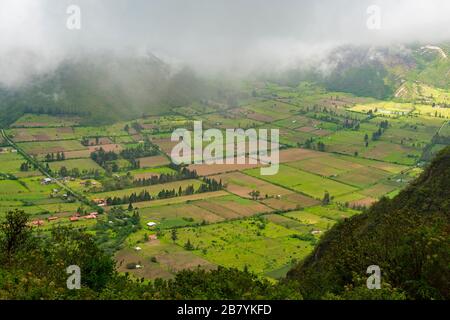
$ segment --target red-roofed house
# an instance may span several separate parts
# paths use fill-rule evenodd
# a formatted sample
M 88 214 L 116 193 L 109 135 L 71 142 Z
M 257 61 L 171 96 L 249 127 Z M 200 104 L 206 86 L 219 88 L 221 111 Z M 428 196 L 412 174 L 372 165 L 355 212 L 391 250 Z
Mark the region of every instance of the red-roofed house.
M 35 226 L 40 226 L 44 224 L 44 221 L 42 220 L 34 220 L 36 221 L 32 221 L 32 225 Z

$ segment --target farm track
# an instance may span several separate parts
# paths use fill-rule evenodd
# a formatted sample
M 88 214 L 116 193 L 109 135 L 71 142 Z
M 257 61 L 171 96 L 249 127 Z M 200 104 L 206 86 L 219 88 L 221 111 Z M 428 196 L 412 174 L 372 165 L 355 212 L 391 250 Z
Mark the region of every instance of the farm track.
M 438 136 L 439 135 L 441 131 L 445 126 L 446 125 L 448 124 L 448 121 L 444 121 L 444 122 L 441 126 L 437 132 Z
M 56 184 L 74 196 L 78 200 L 87 205 L 91 208 L 91 204 L 89 200 L 72 189 L 60 181 L 59 181 L 46 170 L 39 161 L 36 160 L 27 153 L 15 143 L 8 137 L 3 129 L 1 129 L 1 133 L 4 139 L 9 145 L 17 150 L 25 159 L 31 163 L 36 166 L 41 173 L 48 178 L 52 179 Z

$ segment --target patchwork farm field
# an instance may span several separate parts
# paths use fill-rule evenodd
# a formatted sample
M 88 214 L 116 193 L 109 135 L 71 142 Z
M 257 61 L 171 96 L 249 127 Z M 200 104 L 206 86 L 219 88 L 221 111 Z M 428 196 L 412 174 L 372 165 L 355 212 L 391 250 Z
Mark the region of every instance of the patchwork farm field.
M 138 279 L 173 278 L 179 270 L 196 268 L 213 269 L 220 265 L 242 269 L 247 268 L 259 276 L 273 280 L 284 276 L 293 264 L 306 257 L 325 233 L 339 221 L 356 215 L 384 196 L 393 197 L 424 169 L 431 156 L 449 144 L 450 130 L 448 109 L 424 102 L 414 103 L 404 97 L 394 101 L 382 101 L 326 90 L 313 84 L 301 83 L 295 88 L 266 83 L 247 87 L 235 105 L 213 101 L 195 102 L 188 106 L 174 108 L 173 114 L 158 117 L 152 116 L 100 126 L 84 126 L 78 117 L 27 114 L 16 120 L 1 136 L 0 165 L 0 217 L 15 208 L 29 213 L 32 226 L 45 232 L 59 225 L 81 228 L 91 234 L 114 254 L 120 272 L 127 272 Z M 191 128 L 194 120 L 202 120 L 204 129 L 252 128 L 280 130 L 279 173 L 267 176 L 261 174 L 261 168 L 270 163 L 249 163 L 256 158 L 244 151 L 245 164 L 204 164 L 174 165 L 170 156 L 173 148 L 178 142 L 171 141 L 171 133 L 178 128 Z M 235 144 L 225 140 L 222 146 L 237 150 Z M 208 141 L 203 141 L 203 147 L 208 146 Z

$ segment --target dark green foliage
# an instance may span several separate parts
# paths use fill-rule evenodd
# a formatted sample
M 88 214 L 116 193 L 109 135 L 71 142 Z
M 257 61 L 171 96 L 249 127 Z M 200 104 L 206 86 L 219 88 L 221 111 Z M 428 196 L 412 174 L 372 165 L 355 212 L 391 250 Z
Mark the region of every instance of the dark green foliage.
M 307 298 L 322 298 L 325 294 L 346 295 L 346 286 L 358 287 L 354 276 L 367 277 L 366 272 L 369 265 L 379 265 L 382 271 L 382 286 L 387 284 L 406 293 L 408 299 L 450 299 L 449 285 L 450 281 L 450 239 L 449 235 L 450 215 L 450 147 L 446 147 L 436 158 L 419 178 L 392 200 L 384 198 L 363 214 L 355 216 L 340 223 L 327 232 L 311 255 L 288 273 L 288 279 L 298 281 L 303 295 Z
M 124 159 L 130 160 L 134 160 L 138 158 L 153 156 L 157 155 L 159 153 L 157 147 L 153 146 L 148 140 L 143 143 L 144 144 L 139 144 L 137 147 L 133 148 L 128 148 L 121 151 L 120 154 Z
M 174 189 L 171 190 L 161 189 L 155 197 L 151 196 L 149 192 L 146 190 L 141 191 L 139 194 L 133 193 L 130 195 L 126 195 L 121 198 L 117 197 L 108 197 L 106 200 L 107 205 L 111 206 L 134 203 L 139 202 L 149 201 L 157 199 L 165 199 L 182 196 L 195 194 L 196 193 L 204 193 L 209 192 L 218 191 L 223 189 L 222 181 L 218 182 L 216 180 L 208 178 L 203 178 L 203 182 L 196 191 L 193 185 L 188 185 L 184 190 L 180 187 L 178 191 Z M 188 178 L 189 180 L 192 174 L 196 175 L 195 171 L 191 172 L 186 169 L 188 171 L 185 171 L 187 175 L 182 174 L 178 175 L 164 175 L 167 177 L 174 177 L 174 180 L 182 180 Z M 142 181 L 147 181 L 151 183 L 153 181 L 153 177 L 149 179 L 139 180 Z M 162 183 L 159 177 L 154 178 L 155 183 L 157 182 Z M 174 181 L 169 179 L 168 181 Z
M 136 211 L 132 212 L 133 208 L 130 209 L 130 204 L 127 211 L 120 208 L 112 208 L 108 213 L 106 220 L 98 220 L 95 227 L 96 233 L 96 244 L 105 251 L 111 254 L 120 249 L 121 249 L 123 243 L 129 235 L 141 229 L 140 220 L 140 214 Z
M 362 65 L 362 66 L 346 69 L 341 72 L 334 73 L 325 82 L 327 89 L 331 91 L 340 91 L 352 93 L 359 96 L 364 96 L 382 99 L 390 97 L 393 93 L 393 88 L 385 84 L 385 78 L 389 75 L 382 65 Z
M 5 219 L 0 225 L 1 239 L 1 244 L 2 258 L 6 259 L 6 262 L 10 262 L 14 253 L 24 247 L 29 239 L 31 232 L 31 230 L 27 224 L 28 220 L 28 216 L 22 212 L 16 209 L 15 211 L 11 211 L 6 214 Z
M 68 228 L 55 228 L 50 234 L 30 233 L 27 227 L 27 216 L 19 210 L 8 214 L 7 218 L 1 225 L 1 244 L 3 248 L 8 248 L 12 258 L 8 264 L 4 263 L 7 255 L 3 249 L 0 253 L 0 299 L 123 299 L 220 299 L 300 299 L 301 297 L 290 283 L 274 285 L 268 281 L 260 279 L 252 273 L 220 267 L 214 271 L 194 270 L 181 271 L 172 281 L 159 279 L 146 283 L 140 279 L 132 280 L 127 274 L 121 275 L 114 271 L 115 262 L 110 255 L 104 253 L 96 244 L 93 237 L 80 230 Z M 68 290 L 66 284 L 69 276 L 66 272 L 66 267 L 77 264 L 81 270 L 81 290 Z M 108 218 L 117 221 L 123 212 L 118 212 Z M 134 269 L 138 263 L 130 263 L 127 268 Z M 138 221 L 138 216 L 134 215 L 129 220 Z M 151 259 L 155 264 L 157 259 Z
M 105 167 L 107 162 L 117 160 L 118 156 L 115 152 L 111 151 L 106 152 L 103 148 L 100 147 L 100 149 L 96 151 L 91 153 L 90 158 L 98 164 L 103 167 Z
M 70 298 L 85 294 L 92 291 L 102 290 L 114 275 L 115 262 L 96 246 L 93 237 L 79 230 L 63 227 L 54 228 L 49 234 L 31 233 L 28 223 L 28 216 L 17 210 L 7 214 L 5 221 L 1 223 L 1 244 L 4 249 L 0 253 L 0 299 L 37 299 L 44 298 L 53 299 L 65 297 Z M 66 268 L 72 265 L 80 266 L 82 276 L 81 279 L 83 290 L 69 292 L 66 288 L 67 273 Z

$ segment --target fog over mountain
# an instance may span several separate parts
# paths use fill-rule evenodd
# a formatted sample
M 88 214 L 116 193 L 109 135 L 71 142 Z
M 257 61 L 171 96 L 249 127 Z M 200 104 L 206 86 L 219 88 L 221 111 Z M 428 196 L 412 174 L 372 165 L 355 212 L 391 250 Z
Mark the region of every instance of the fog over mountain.
M 173 65 L 188 65 L 202 71 L 238 72 L 243 73 L 260 68 L 283 67 L 305 62 L 311 58 L 317 61 L 333 47 L 344 44 L 387 44 L 417 41 L 437 42 L 450 39 L 450 2 L 445 0 L 362 0 L 325 0 L 321 1 L 303 0 L 262 1 L 212 0 L 138 0 L 132 1 L 114 0 L 1 0 L 0 8 L 0 82 L 5 85 L 19 84 L 26 80 L 30 75 L 54 68 L 65 58 L 92 51 L 112 50 L 138 55 L 149 51 Z M 68 30 L 65 25 L 69 15 L 66 11 L 69 5 L 78 5 L 81 10 L 81 30 Z M 381 30 L 371 30 L 367 29 L 368 10 L 369 5 L 378 5 L 381 10 Z

